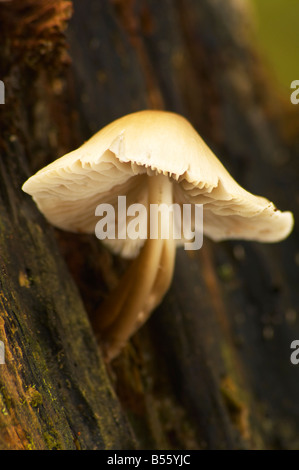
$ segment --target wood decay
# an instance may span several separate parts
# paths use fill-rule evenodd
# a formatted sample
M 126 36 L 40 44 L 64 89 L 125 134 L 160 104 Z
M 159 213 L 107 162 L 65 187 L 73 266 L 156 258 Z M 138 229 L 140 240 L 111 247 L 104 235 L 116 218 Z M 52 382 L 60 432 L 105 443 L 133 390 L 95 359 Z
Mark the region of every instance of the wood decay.
M 0 61 L 1 78 L 6 86 L 6 105 L 1 107 L 0 202 L 0 338 L 5 343 L 6 365 L 1 367 L 0 386 L 0 449 L 65 449 L 166 448 L 173 449 L 224 448 L 298 448 L 298 370 L 289 361 L 289 345 L 298 335 L 298 228 L 286 242 L 274 246 L 245 243 L 204 243 L 204 249 L 190 257 L 183 251 L 178 252 L 174 281 L 166 300 L 108 370 L 104 368 L 85 311 L 91 316 L 125 268 L 124 262 L 112 256 L 92 238 L 54 231 L 19 189 L 29 174 L 80 144 L 103 125 L 126 113 L 149 107 L 176 111 L 189 118 L 237 179 L 251 191 L 264 194 L 281 208 L 291 210 L 298 218 L 298 164 L 295 153 L 298 143 L 298 120 L 272 89 L 261 59 L 250 42 L 246 15 L 236 9 L 236 2 L 181 0 L 173 3 L 150 1 L 74 1 L 66 41 L 59 28 L 52 29 L 54 19 L 63 12 L 63 26 L 68 16 L 70 1 L 56 2 L 57 10 L 48 23 L 39 12 L 36 23 L 28 21 L 27 11 L 39 11 L 38 2 L 16 0 L 0 6 L 0 17 L 3 40 Z M 50 49 L 43 41 L 51 24 Z M 20 37 L 27 39 L 23 48 Z M 18 23 L 12 17 L 19 14 Z

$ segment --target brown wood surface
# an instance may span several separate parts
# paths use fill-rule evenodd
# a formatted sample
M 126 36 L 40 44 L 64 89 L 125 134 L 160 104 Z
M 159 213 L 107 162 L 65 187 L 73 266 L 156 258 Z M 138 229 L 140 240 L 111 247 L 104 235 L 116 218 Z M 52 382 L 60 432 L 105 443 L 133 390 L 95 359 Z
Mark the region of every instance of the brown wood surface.
M 170 449 L 274 449 L 299 448 L 299 368 L 290 363 L 290 342 L 299 337 L 298 324 L 299 291 L 298 228 L 283 243 L 270 245 L 238 241 L 218 243 L 205 239 L 201 251 L 190 254 L 178 249 L 173 283 L 164 301 L 116 360 L 107 367 L 103 363 L 87 317 L 100 313 L 102 302 L 127 264 L 113 256 L 92 236 L 64 233 L 49 226 L 30 199 L 20 188 L 25 179 L 38 169 L 79 145 L 105 124 L 124 114 L 146 108 L 171 110 L 182 114 L 190 120 L 238 182 L 251 191 L 269 198 L 282 210 L 292 210 L 298 219 L 298 117 L 295 110 L 279 95 L 253 40 L 247 12 L 242 2 L 201 0 L 94 0 L 74 0 L 72 17 L 69 1 L 45 2 L 13 0 L 10 4 L 0 4 L 1 45 L 0 72 L 6 87 L 6 104 L 1 106 L 0 176 L 0 340 L 5 342 L 6 364 L 0 366 L 0 448 L 53 449 L 165 448 Z

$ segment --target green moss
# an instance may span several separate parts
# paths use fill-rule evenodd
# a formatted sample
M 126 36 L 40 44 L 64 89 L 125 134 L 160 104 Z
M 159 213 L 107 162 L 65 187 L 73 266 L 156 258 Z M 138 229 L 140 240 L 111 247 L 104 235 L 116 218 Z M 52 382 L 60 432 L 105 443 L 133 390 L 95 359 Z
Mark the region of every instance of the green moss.
M 35 447 L 32 437 L 27 433 L 24 434 L 26 434 L 26 438 L 28 442 L 26 445 L 26 450 L 34 450 L 36 449 L 36 445 Z
M 1 409 L 5 409 L 4 408 L 8 411 L 13 407 L 13 405 L 11 397 L 8 395 L 6 390 L 4 386 L 3 385 L 0 389 L 0 405 Z
M 33 408 L 35 408 L 39 406 L 43 403 L 42 395 L 36 390 L 32 393 L 30 404 Z
M 50 450 L 58 450 L 62 449 L 61 443 L 59 443 L 57 434 L 53 429 L 53 434 L 46 432 L 43 435 L 44 441 L 46 445 L 46 448 Z

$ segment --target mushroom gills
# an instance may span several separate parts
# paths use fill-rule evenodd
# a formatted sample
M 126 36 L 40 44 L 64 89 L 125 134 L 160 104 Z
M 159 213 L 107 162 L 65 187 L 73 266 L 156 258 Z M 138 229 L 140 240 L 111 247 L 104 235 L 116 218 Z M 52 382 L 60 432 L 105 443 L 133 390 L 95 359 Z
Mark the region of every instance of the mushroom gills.
M 168 289 L 172 279 L 175 260 L 175 242 L 173 238 L 173 213 L 169 210 L 169 218 L 168 222 L 158 211 L 159 217 L 150 219 L 150 208 L 152 204 L 164 204 L 171 205 L 173 201 L 173 184 L 165 175 L 157 175 L 147 178 L 148 189 L 147 234 L 147 239 L 144 244 L 139 255 L 131 264 L 119 282 L 116 288 L 110 293 L 108 298 L 101 304 L 100 311 L 94 321 L 94 327 L 100 336 L 105 358 L 109 361 L 118 355 L 123 346 L 134 333 L 147 319 L 156 306 L 160 303 Z M 169 228 L 169 238 L 161 238 L 167 222 Z M 157 238 L 150 238 L 151 229 L 153 234 L 157 234 Z

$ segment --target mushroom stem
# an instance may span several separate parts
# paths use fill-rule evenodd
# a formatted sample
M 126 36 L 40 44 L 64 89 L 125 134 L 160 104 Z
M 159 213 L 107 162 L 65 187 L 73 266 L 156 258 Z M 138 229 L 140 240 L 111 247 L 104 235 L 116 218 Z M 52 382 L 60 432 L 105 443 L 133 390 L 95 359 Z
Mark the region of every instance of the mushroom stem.
M 138 257 L 134 261 L 107 302 L 103 306 L 103 311 L 106 320 L 102 322 L 102 328 L 101 336 L 104 342 L 105 359 L 110 360 L 118 354 L 122 347 L 139 326 L 147 319 L 151 312 L 163 297 L 168 288 L 172 278 L 174 266 L 175 248 L 172 231 L 171 220 L 167 221 L 169 225 L 169 239 L 162 239 L 163 229 L 167 220 L 161 215 L 160 222 L 158 217 L 151 221 L 150 214 L 151 204 L 173 204 L 172 184 L 167 177 L 160 175 L 148 178 L 148 237 Z M 158 234 L 158 238 L 150 238 L 151 231 Z M 110 321 L 106 319 L 109 314 Z
M 166 292 L 168 290 L 172 280 L 174 268 L 176 247 L 173 239 L 168 239 L 170 240 L 164 241 L 163 247 L 156 279 L 151 292 L 144 308 L 145 314 L 142 318 L 138 319 L 138 328 L 146 321 L 149 315 L 156 307 L 160 303 Z

